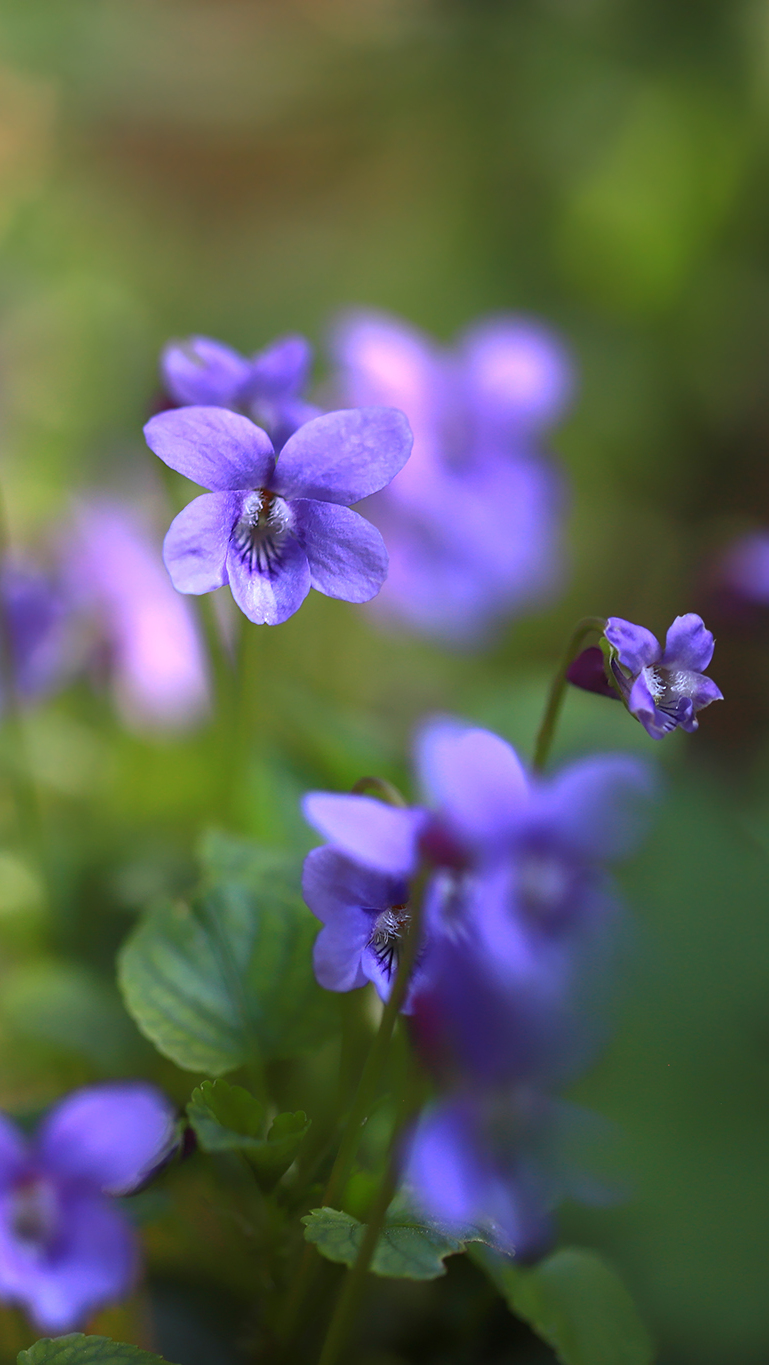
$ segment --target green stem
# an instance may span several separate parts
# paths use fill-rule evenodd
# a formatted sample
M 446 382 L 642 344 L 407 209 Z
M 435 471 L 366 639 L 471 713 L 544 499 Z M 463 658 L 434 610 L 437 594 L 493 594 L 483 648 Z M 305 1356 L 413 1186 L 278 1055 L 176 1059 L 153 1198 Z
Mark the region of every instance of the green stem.
M 354 1264 L 345 1279 L 331 1319 L 319 1360 L 317 1365 L 335 1365 L 355 1320 L 371 1262 L 387 1212 L 397 1186 L 397 1166 L 393 1152 L 369 1213 L 364 1235 Z M 400 1124 L 394 1134 L 396 1141 L 401 1129 Z
M 425 868 L 416 879 L 410 901 L 414 908 L 411 921 L 405 934 L 397 971 L 390 995 L 383 1010 L 379 1026 L 362 1072 L 337 1153 L 321 1202 L 324 1207 L 332 1206 L 349 1179 L 365 1123 L 369 1115 L 383 1075 L 397 1018 L 406 995 L 413 968 L 418 954 L 425 887 L 429 873 Z M 305 1248 L 292 1290 L 288 1298 L 278 1326 L 278 1335 L 284 1339 L 287 1352 L 295 1331 L 301 1326 L 301 1318 L 316 1262 L 312 1247 L 308 1244 Z
M 335 1365 L 357 1316 L 367 1276 L 386 1217 L 398 1184 L 398 1150 L 401 1136 L 412 1117 L 421 1105 L 423 1087 L 420 1076 L 418 1083 L 412 1061 L 407 1080 L 403 1087 L 399 1114 L 389 1140 L 385 1172 L 367 1216 L 365 1229 L 355 1262 L 345 1279 L 330 1322 L 318 1365 Z
M 536 741 L 532 766 L 535 772 L 541 772 L 545 767 L 553 741 L 567 683 L 567 669 L 581 651 L 587 638 L 592 634 L 603 634 L 606 624 L 605 618 L 590 616 L 579 621 L 570 636 L 552 681 L 545 710 Z

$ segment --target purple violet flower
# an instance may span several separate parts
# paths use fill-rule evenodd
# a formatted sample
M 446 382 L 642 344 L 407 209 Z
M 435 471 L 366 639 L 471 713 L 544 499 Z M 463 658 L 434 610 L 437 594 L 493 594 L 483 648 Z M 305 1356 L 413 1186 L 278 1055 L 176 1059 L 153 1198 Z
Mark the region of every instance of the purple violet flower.
M 382 913 L 401 903 L 402 887 L 424 859 L 435 868 L 427 889 L 422 960 L 410 993 L 417 1035 L 434 1071 L 472 1073 L 495 1079 L 561 1069 L 561 1042 L 570 1031 L 569 1057 L 584 1047 L 574 1023 L 581 1007 L 580 983 L 603 957 L 615 901 L 607 890 L 603 863 L 628 851 L 636 835 L 635 803 L 650 790 L 647 765 L 623 755 L 597 756 L 574 763 L 549 780 L 527 776 L 512 747 L 494 734 L 451 721 L 436 721 L 424 728 L 417 740 L 418 771 L 430 805 L 402 810 L 363 795 L 311 793 L 304 800 L 305 817 L 332 845 L 309 854 L 304 890 L 310 907 L 324 922 L 322 954 L 333 950 L 335 989 L 350 989 L 371 974 L 360 964 Z
M 138 511 L 102 497 L 77 509 L 73 531 L 65 548 L 66 568 L 73 596 L 90 625 L 96 661 L 107 666 L 120 714 L 131 727 L 183 728 L 202 720 L 209 707 L 209 690 L 205 652 L 191 606 L 174 591 L 163 569 L 155 536 Z
M 40 571 L 27 564 L 6 562 L 0 570 L 0 598 L 7 631 L 16 695 L 21 702 L 31 702 L 41 699 L 61 683 L 73 664 L 73 623 L 71 606 L 62 587 Z
M 652 738 L 659 740 L 678 726 L 690 733 L 698 728 L 697 712 L 723 696 L 719 688 L 704 672 L 710 663 L 714 649 L 714 638 L 698 614 L 688 613 L 675 619 L 667 633 L 664 651 L 651 631 L 620 618 L 608 618 L 604 634 L 612 650 L 610 665 L 621 695 L 628 709 L 641 723 Z
M 649 790 L 649 773 L 645 764 L 625 755 L 605 755 L 577 761 L 550 780 L 528 775 L 511 745 L 494 733 L 454 720 L 436 720 L 425 725 L 416 738 L 417 775 L 427 797 L 427 806 L 400 809 L 364 795 L 315 792 L 304 797 L 303 808 L 306 820 L 349 858 L 391 876 L 413 876 L 423 855 L 436 866 L 459 872 L 496 866 L 524 843 L 533 850 L 552 847 L 554 837 L 565 852 L 582 859 L 600 859 L 620 852 L 632 837 L 635 826 L 630 805 L 633 797 Z M 544 908 L 546 902 L 554 912 L 560 901 L 557 888 L 568 885 L 568 878 L 545 875 L 538 857 L 527 872 L 528 896 Z
M 387 574 L 387 552 L 379 532 L 348 506 L 384 486 L 402 467 L 410 454 L 411 434 L 403 414 L 391 409 L 374 408 L 328 413 L 305 424 L 288 439 L 277 464 L 269 436 L 245 417 L 220 407 L 190 407 L 162 413 L 150 419 L 144 429 L 148 445 L 167 465 L 212 491 L 195 499 L 174 520 L 165 538 L 163 557 L 175 588 L 182 593 L 203 594 L 229 583 L 235 602 L 255 624 L 279 624 L 295 613 L 312 587 L 328 596 L 355 602 L 368 601 L 380 588 Z
M 554 588 L 560 576 L 558 540 L 563 499 L 560 480 L 540 450 L 541 431 L 560 417 L 572 387 L 570 367 L 560 343 L 539 324 L 513 317 L 489 319 L 466 331 L 455 351 L 442 351 L 413 328 L 383 315 L 366 313 L 350 316 L 337 329 L 334 343 L 345 399 L 354 403 L 390 403 L 405 411 L 415 435 L 414 452 L 408 466 L 365 509 L 385 535 L 390 553 L 390 574 L 376 605 L 380 614 L 449 642 L 471 644 L 482 640 L 496 623 L 543 600 Z
M 174 1112 L 165 1097 L 151 1086 L 134 1081 L 97 1085 L 73 1092 L 53 1109 L 29 1144 L 11 1121 L 0 1115 L 0 1298 L 24 1307 L 37 1330 L 57 1334 L 79 1329 L 93 1311 L 130 1293 L 138 1268 L 138 1246 L 131 1226 L 107 1196 L 128 1193 L 137 1188 L 172 1149 L 176 1140 Z
M 422 1113 L 405 1148 L 403 1178 L 409 1195 L 428 1217 L 458 1237 L 482 1231 L 499 1250 L 523 1260 L 534 1259 L 545 1253 L 553 1236 L 552 1211 L 567 1186 L 554 1149 L 560 1107 L 535 1092 L 521 1088 L 511 1091 L 460 1091 L 439 1100 Z
M 769 605 L 769 532 L 757 531 L 741 537 L 731 544 L 724 555 L 718 569 L 718 581 L 741 597 L 764 606 Z
M 252 357 L 246 358 L 225 344 L 203 336 L 193 336 L 182 342 L 174 342 L 165 347 L 161 357 L 161 373 L 165 390 L 177 405 L 222 406 L 248 415 L 271 436 L 275 449 L 279 450 L 291 434 L 307 421 L 320 414 L 320 410 L 302 399 L 301 394 L 307 383 L 312 359 L 312 352 L 308 342 L 301 336 L 291 335 L 280 339 Z
M 389 876 L 361 866 L 329 846 L 311 850 L 304 863 L 302 889 L 306 904 L 324 925 L 315 942 L 313 959 L 316 978 L 322 987 L 336 991 L 348 991 L 372 982 L 383 1001 L 388 998 L 398 962 L 400 941 L 409 919 L 408 885 L 404 878 Z

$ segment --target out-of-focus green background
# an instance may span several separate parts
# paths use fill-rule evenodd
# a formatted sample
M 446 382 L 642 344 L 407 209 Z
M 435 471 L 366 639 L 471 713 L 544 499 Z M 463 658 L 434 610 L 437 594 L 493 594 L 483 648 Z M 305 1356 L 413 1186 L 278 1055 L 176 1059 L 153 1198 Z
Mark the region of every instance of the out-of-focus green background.
M 769 522 L 769 5 L 763 0 L 41 0 L 0 2 L 0 468 L 15 546 L 53 538 L 74 494 L 91 486 L 126 488 L 158 477 L 140 434 L 156 388 L 156 355 L 166 338 L 202 331 L 249 351 L 292 329 L 318 343 L 339 306 L 362 303 L 393 310 L 444 339 L 477 314 L 509 307 L 538 315 L 563 330 L 579 369 L 579 401 L 554 442 L 572 485 L 569 586 L 549 612 L 511 627 L 485 655 L 454 655 L 376 630 L 361 610 L 315 596 L 280 630 L 259 629 L 252 662 L 259 736 L 237 805 L 240 828 L 277 840 L 303 839 L 295 799 L 308 784 L 345 785 L 372 768 L 403 781 L 407 736 L 420 714 L 446 708 L 483 720 L 529 749 L 546 676 L 570 622 L 589 611 L 630 617 L 662 633 L 676 612 L 707 609 L 709 561 L 735 532 Z M 565 1233 L 611 1251 L 658 1335 L 666 1365 L 759 1365 L 769 1354 L 769 822 L 767 635 L 732 633 L 723 623 L 713 671 L 728 700 L 704 714 L 700 734 L 654 746 L 624 713 L 595 697 L 570 696 L 560 752 L 632 745 L 665 762 L 664 797 L 647 847 L 624 878 L 635 912 L 635 937 L 613 1045 L 578 1097 L 618 1126 L 628 1200 L 610 1209 L 564 1212 Z M 29 718 L 29 744 L 44 797 L 57 887 L 53 912 L 43 912 L 34 870 L 12 845 L 0 850 L 0 1102 L 15 1112 L 33 1111 L 75 1082 L 116 1073 L 154 1074 L 183 1102 L 191 1082 L 139 1041 L 110 986 L 114 950 L 148 896 L 187 884 L 198 830 L 220 814 L 212 795 L 212 736 L 156 742 L 124 733 L 84 689 L 75 689 Z M 201 1307 L 189 1284 L 214 1282 L 222 1255 L 200 1190 L 175 1231 L 149 1231 L 161 1318 L 178 1325 Z M 229 1360 L 213 1328 L 192 1317 L 185 1360 Z M 229 1293 L 248 1293 L 232 1270 Z

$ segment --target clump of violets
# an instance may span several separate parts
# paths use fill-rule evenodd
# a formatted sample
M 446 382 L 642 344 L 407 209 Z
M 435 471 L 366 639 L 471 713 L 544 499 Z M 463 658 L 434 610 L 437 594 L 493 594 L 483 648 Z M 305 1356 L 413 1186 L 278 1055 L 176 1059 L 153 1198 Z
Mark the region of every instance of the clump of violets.
M 664 650 L 649 629 L 615 617 L 608 618 L 603 635 L 609 646 L 609 667 L 619 692 L 628 709 L 641 723 L 652 738 L 660 739 L 678 727 L 690 733 L 698 729 L 697 713 L 714 701 L 724 699 L 720 689 L 705 673 L 714 653 L 714 638 L 698 614 L 688 613 L 676 618 L 668 630 Z
M 192 406 L 156 414 L 144 427 L 148 446 L 169 466 L 210 491 L 195 499 L 175 518 L 164 541 L 163 558 L 175 588 L 182 593 L 203 594 L 228 584 L 239 608 L 253 623 L 274 625 L 285 621 L 297 610 L 312 587 L 325 595 L 353 602 L 367 601 L 378 592 L 387 575 L 388 556 L 380 533 L 349 506 L 385 486 L 404 465 L 411 450 L 412 435 L 403 414 L 388 408 L 368 408 L 328 413 L 303 424 L 287 440 L 278 458 L 268 434 L 242 415 L 221 407 Z
M 93 1086 L 71 1093 L 52 1110 L 31 1140 L 27 1140 L 10 1120 L 0 1115 L 0 1299 L 23 1307 L 38 1331 L 58 1334 L 80 1329 L 93 1312 L 126 1296 L 133 1286 L 140 1262 L 135 1231 L 111 1198 L 136 1190 L 171 1153 L 177 1143 L 175 1115 L 166 1098 L 151 1085 L 137 1082 L 119 1082 Z
M 226 344 L 204 336 L 195 335 L 185 340 L 168 343 L 161 356 L 160 369 L 164 390 L 175 405 L 221 406 L 247 415 L 268 432 L 277 451 L 303 422 L 321 414 L 319 409 L 301 396 L 308 383 L 313 353 L 308 342 L 298 334 L 282 337 L 251 357 L 244 357 Z
M 552 1202 L 536 1172 L 545 1172 L 550 1088 L 577 1073 L 594 1044 L 595 1026 L 587 1000 L 605 966 L 618 906 L 605 869 L 606 862 L 630 850 L 637 834 L 637 805 L 652 788 L 647 765 L 624 755 L 595 756 L 572 764 L 548 780 L 527 773 L 511 746 L 492 733 L 452 721 L 435 721 L 424 728 L 417 739 L 417 768 L 426 804 L 402 809 L 363 795 L 310 793 L 303 804 L 308 821 L 331 842 L 307 856 L 304 880 L 305 900 L 324 925 L 316 944 L 316 975 L 329 988 L 346 991 L 373 979 L 383 998 L 388 993 L 414 911 L 410 898 L 418 869 L 426 869 L 420 949 L 406 1004 L 414 1043 L 443 1096 L 417 1127 L 411 1142 L 406 1175 L 418 1200 L 447 1225 L 473 1224 L 491 1228 L 503 1249 L 538 1245 Z M 521 1126 L 519 1096 L 525 1092 L 542 1121 Z M 430 1175 L 435 1150 L 442 1153 L 441 1179 Z
M 102 496 L 82 504 L 76 510 L 64 549 L 65 574 L 73 604 L 77 605 L 82 624 L 83 647 L 90 672 L 108 677 L 122 719 L 134 728 L 182 729 L 202 720 L 209 708 L 209 681 L 203 642 L 189 604 L 174 591 L 162 566 L 159 542 L 139 510 Z
M 561 417 L 572 391 L 571 367 L 562 344 L 540 324 L 511 315 L 485 320 L 466 330 L 454 349 L 443 349 L 406 324 L 378 313 L 359 313 L 343 319 L 333 335 L 339 390 L 349 403 L 390 403 L 404 410 L 414 432 L 414 452 L 408 466 L 365 509 L 387 540 L 391 563 L 387 584 L 377 600 L 377 610 L 392 620 L 451 643 L 470 644 L 483 640 L 497 623 L 540 603 L 553 591 L 561 576 L 559 541 L 564 498 L 561 479 L 541 449 L 544 432 Z

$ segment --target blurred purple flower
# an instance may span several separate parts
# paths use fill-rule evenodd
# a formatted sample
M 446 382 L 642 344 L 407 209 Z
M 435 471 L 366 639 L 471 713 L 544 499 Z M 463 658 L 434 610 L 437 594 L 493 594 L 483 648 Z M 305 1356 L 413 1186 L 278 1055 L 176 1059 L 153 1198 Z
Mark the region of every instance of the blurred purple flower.
M 106 498 L 79 507 L 66 550 L 66 564 L 73 595 L 86 617 L 91 617 L 111 677 L 119 710 L 129 725 L 182 728 L 201 719 L 208 709 L 209 693 L 205 655 L 195 619 L 188 603 L 173 590 L 163 569 L 158 543 L 138 512 Z
M 567 1191 L 553 1150 L 558 1107 L 533 1091 L 520 1089 L 503 1093 L 492 1091 L 461 1091 L 440 1100 L 421 1115 L 405 1148 L 403 1178 L 409 1195 L 428 1217 L 459 1238 L 480 1230 L 499 1250 L 525 1260 L 543 1255 L 553 1236 L 551 1213 L 558 1198 Z
M 128 1193 L 137 1188 L 173 1148 L 176 1141 L 174 1114 L 168 1102 L 156 1088 L 136 1081 L 98 1085 L 71 1093 L 53 1109 L 29 1144 L 11 1121 L 0 1115 L 0 1298 L 24 1307 L 38 1331 L 65 1333 L 81 1327 L 93 1311 L 130 1293 L 138 1267 L 138 1249 L 133 1229 L 106 1196 Z
M 508 859 L 515 848 L 528 898 L 544 919 L 555 917 L 571 878 L 542 860 L 544 853 L 557 845 L 569 859 L 602 859 L 629 842 L 635 825 L 630 807 L 634 796 L 649 790 L 648 768 L 639 761 L 619 754 L 580 760 L 550 780 L 528 776 L 511 745 L 493 733 L 453 720 L 436 720 L 423 727 L 416 739 L 417 775 L 427 798 L 427 807 L 396 808 L 364 795 L 315 792 L 304 797 L 303 808 L 308 823 L 351 859 L 391 876 L 412 876 L 422 855 L 435 865 L 457 871 L 488 868 Z M 526 863 L 519 863 L 523 846 L 531 851 Z
M 387 574 L 387 552 L 379 532 L 348 506 L 382 487 L 404 466 L 411 448 L 411 434 L 403 414 L 384 407 L 335 412 L 308 421 L 288 439 L 276 467 L 274 448 L 265 432 L 243 416 L 218 407 L 190 407 L 158 414 L 144 426 L 148 445 L 167 465 L 212 491 L 195 499 L 175 518 L 164 540 L 164 559 L 174 586 L 182 593 L 202 594 L 229 583 L 235 602 L 253 623 L 274 625 L 285 621 L 297 610 L 312 587 L 326 595 L 354 602 L 368 601 L 380 588 Z
M 563 498 L 560 480 L 539 449 L 542 430 L 560 417 L 572 389 L 571 370 L 562 345 L 540 325 L 514 316 L 487 320 L 466 331 L 455 351 L 443 351 L 409 326 L 382 315 L 366 313 L 351 316 L 337 327 L 334 343 L 343 395 L 349 403 L 389 403 L 405 411 L 415 434 L 414 453 L 407 467 L 365 509 L 387 540 L 391 560 L 388 580 L 377 602 L 378 610 L 419 630 L 457 644 L 481 641 L 495 623 L 540 602 L 556 586 L 560 573 L 558 538 Z
M 316 978 L 323 988 L 336 991 L 348 991 L 372 982 L 383 1000 L 387 999 L 397 967 L 401 938 L 409 921 L 408 886 L 404 878 L 388 876 L 357 864 L 331 847 L 314 849 L 305 860 L 302 882 L 303 895 L 309 908 L 324 925 L 315 943 L 313 959 Z
M 730 546 L 719 565 L 718 581 L 741 597 L 762 605 L 769 605 L 769 532 L 757 531 L 741 537 Z
M 61 586 L 36 568 L 18 563 L 7 562 L 0 570 L 0 599 L 16 695 L 21 702 L 36 701 L 51 691 L 62 681 L 72 664 L 72 614 L 66 595 Z
M 307 383 L 313 354 L 308 342 L 301 336 L 291 335 L 280 339 L 252 357 L 246 358 L 225 344 L 203 336 L 193 336 L 184 341 L 169 343 L 161 355 L 161 374 L 165 390 L 177 405 L 220 406 L 245 413 L 268 432 L 277 451 L 291 434 L 307 421 L 318 415 L 320 410 L 302 399 L 302 392 Z
M 714 649 L 714 637 L 697 614 L 689 613 L 675 618 L 667 634 L 664 652 L 653 634 L 645 628 L 619 618 L 608 618 L 604 635 L 612 648 L 611 667 L 626 706 L 654 739 L 661 739 L 678 726 L 691 733 L 698 728 L 697 712 L 716 700 L 724 699 L 720 690 L 704 673 L 711 661 Z

